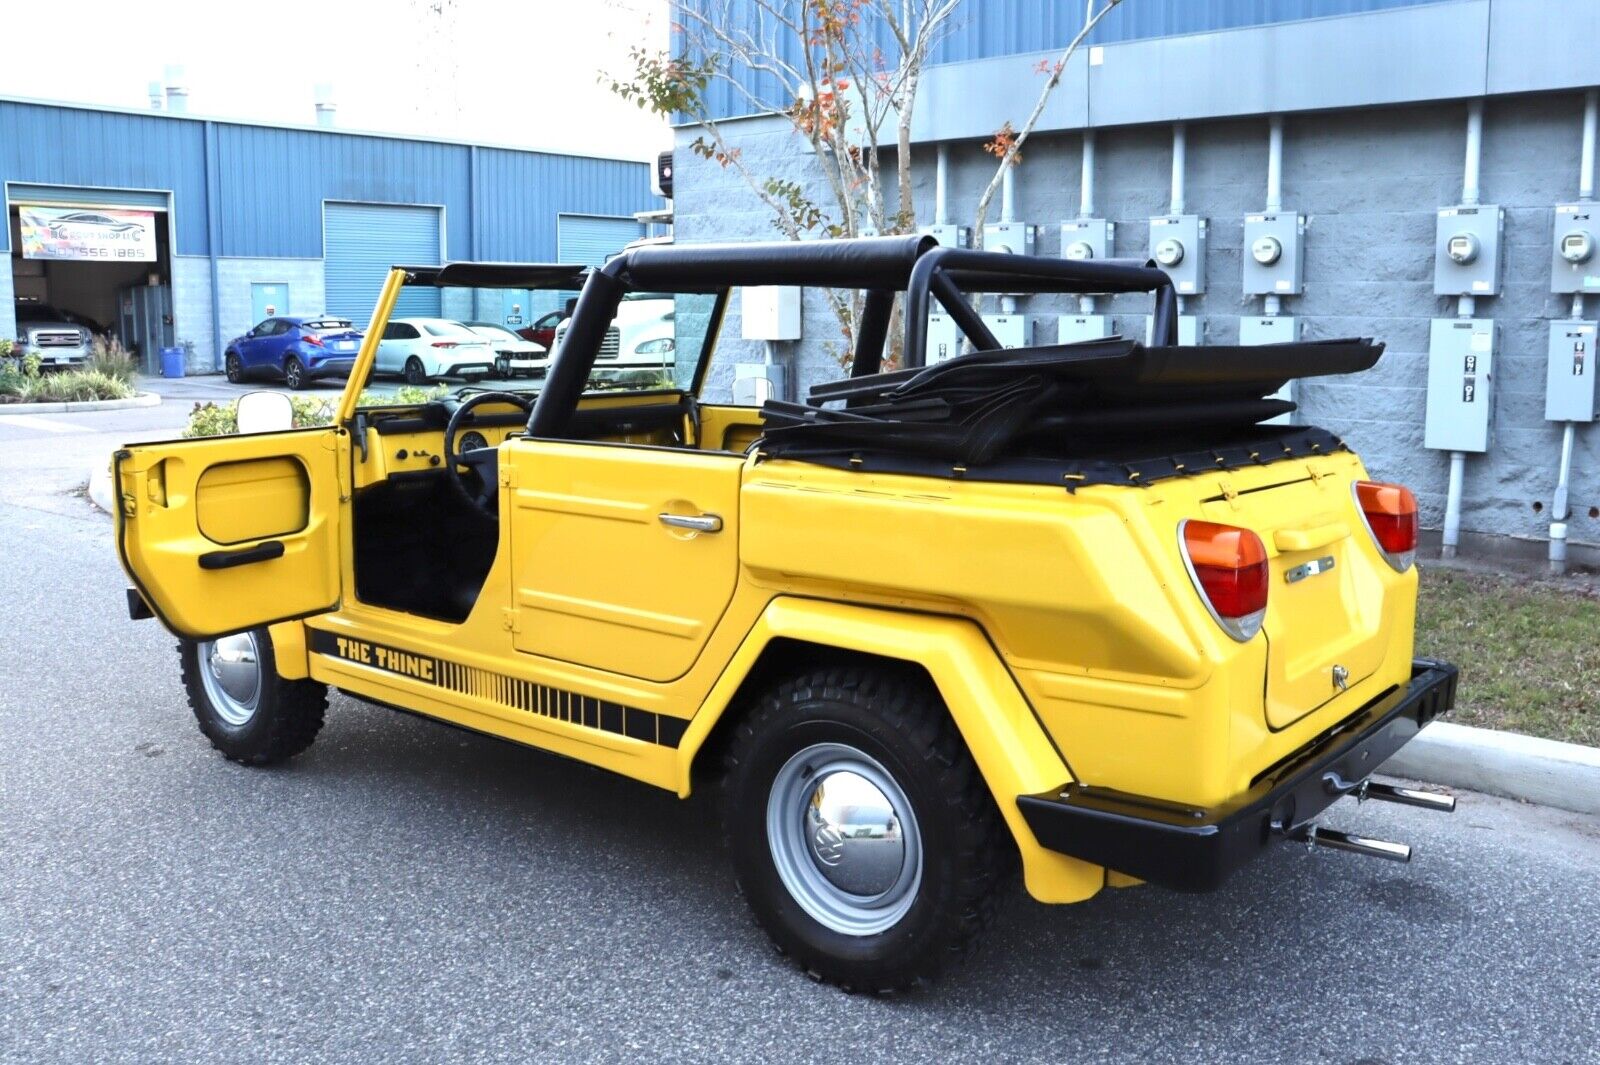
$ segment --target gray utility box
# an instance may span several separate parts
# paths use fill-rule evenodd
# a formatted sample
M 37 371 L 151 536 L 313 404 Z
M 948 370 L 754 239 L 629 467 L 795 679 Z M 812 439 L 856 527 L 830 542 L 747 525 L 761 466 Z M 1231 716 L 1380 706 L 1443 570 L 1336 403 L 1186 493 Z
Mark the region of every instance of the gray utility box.
M 1115 223 L 1100 219 L 1081 219 L 1060 223 L 1060 258 L 1077 261 L 1090 260 L 1103 260 L 1113 257 Z
M 920 233 L 933 236 L 940 246 L 955 248 L 969 248 L 971 241 L 971 232 L 970 227 L 951 224 L 934 224 L 921 227 Z
M 1496 205 L 1453 206 L 1439 210 L 1436 223 L 1435 272 L 1435 294 L 1440 295 L 1494 296 L 1499 294 L 1501 283 L 1504 210 Z
M 1178 346 L 1197 346 L 1201 343 L 1202 331 L 1198 316 L 1192 315 L 1179 315 L 1178 320 Z M 1153 345 L 1154 315 L 1146 315 L 1145 320 L 1145 345 Z
M 1247 295 L 1297 295 L 1303 293 L 1303 253 L 1305 218 L 1292 211 L 1246 215 L 1243 231 L 1243 292 Z
M 1012 222 L 987 225 L 983 229 L 985 251 L 1031 255 L 1035 253 L 1035 236 L 1036 228 L 1033 224 Z
M 787 399 L 785 366 L 776 364 L 735 363 L 735 373 L 732 391 L 734 404 L 745 406 L 758 406 L 770 399 L 777 400 Z
M 1297 342 L 1300 335 L 1299 320 L 1292 316 L 1258 316 L 1241 318 L 1239 325 L 1239 342 L 1241 346 L 1253 346 Z M 1298 403 L 1297 393 L 1299 382 L 1292 379 L 1277 391 L 1269 397 Z M 1262 424 L 1288 425 L 1293 423 L 1292 412 L 1268 419 Z
M 1600 293 L 1600 224 L 1600 203 L 1572 203 L 1556 205 L 1552 238 L 1552 293 Z
M 1425 446 L 1432 449 L 1467 452 L 1488 451 L 1493 422 L 1493 362 L 1497 327 L 1491 319 L 1434 319 L 1431 324 L 1425 431 Z
M 964 335 L 953 318 L 945 314 L 929 314 L 925 358 L 925 365 L 932 366 L 962 354 Z
M 1109 328 L 1110 324 L 1107 316 L 1098 314 L 1057 315 L 1057 342 L 1063 344 L 1106 338 L 1111 335 Z
M 1181 295 L 1199 294 L 1205 292 L 1205 270 L 1207 219 L 1194 215 L 1153 216 L 1150 220 L 1149 256 L 1171 278 L 1175 291 Z
M 1570 321 L 1552 321 L 1550 327 L 1547 368 L 1546 419 L 1559 422 L 1592 422 L 1596 419 L 1597 395 L 1596 351 L 1597 327 L 1594 322 Z

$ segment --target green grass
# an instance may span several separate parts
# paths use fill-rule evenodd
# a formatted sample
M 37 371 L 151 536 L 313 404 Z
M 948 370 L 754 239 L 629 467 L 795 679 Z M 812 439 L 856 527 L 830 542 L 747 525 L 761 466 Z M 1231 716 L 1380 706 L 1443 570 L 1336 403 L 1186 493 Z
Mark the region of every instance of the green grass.
M 1426 567 L 1421 574 L 1416 643 L 1418 654 L 1452 661 L 1462 670 L 1456 710 L 1445 719 L 1468 725 L 1513 731 L 1563 741 L 1600 747 L 1600 583 L 1591 578 L 1541 579 Z

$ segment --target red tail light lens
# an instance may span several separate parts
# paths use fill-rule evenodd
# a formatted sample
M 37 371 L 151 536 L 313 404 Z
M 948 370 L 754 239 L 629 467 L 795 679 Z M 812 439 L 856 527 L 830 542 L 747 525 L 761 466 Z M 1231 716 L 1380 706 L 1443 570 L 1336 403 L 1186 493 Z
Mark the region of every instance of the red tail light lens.
M 319 337 L 313 334 L 306 334 L 301 338 L 305 343 L 311 346 L 324 346 L 323 340 Z
M 432 344 L 435 348 L 453 348 L 457 346 L 459 342 L 453 341 L 442 341 L 433 341 Z
M 1252 639 L 1261 628 L 1267 603 L 1269 583 L 1269 568 L 1266 550 L 1259 536 L 1248 529 L 1196 520 L 1185 520 L 1180 527 L 1180 537 L 1188 567 L 1197 590 L 1218 624 L 1233 638 L 1242 642 Z
M 1384 557 L 1395 570 L 1403 572 L 1413 564 L 1418 538 L 1418 518 L 1415 497 L 1407 488 L 1399 485 L 1361 481 L 1353 485 L 1354 495 L 1372 536 Z

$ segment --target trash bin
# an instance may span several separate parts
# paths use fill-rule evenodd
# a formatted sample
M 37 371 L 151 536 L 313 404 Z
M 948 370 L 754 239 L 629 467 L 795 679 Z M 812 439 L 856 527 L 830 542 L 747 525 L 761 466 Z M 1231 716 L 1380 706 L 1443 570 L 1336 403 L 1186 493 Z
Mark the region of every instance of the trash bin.
M 166 378 L 181 378 L 185 375 L 184 360 L 184 349 L 177 347 L 169 347 L 160 350 L 162 376 Z

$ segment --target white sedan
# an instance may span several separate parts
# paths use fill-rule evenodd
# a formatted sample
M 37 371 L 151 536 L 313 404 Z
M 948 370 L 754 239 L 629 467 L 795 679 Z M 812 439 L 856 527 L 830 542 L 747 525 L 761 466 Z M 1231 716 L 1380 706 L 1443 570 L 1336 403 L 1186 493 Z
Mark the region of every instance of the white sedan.
M 378 373 L 402 375 L 408 384 L 422 385 L 435 378 L 458 377 L 471 381 L 479 380 L 494 372 L 496 353 L 490 341 L 459 322 L 432 318 L 408 318 L 389 321 L 380 340 L 375 368 Z
M 489 341 L 496 354 L 495 369 L 498 376 L 505 379 L 525 374 L 530 377 L 544 377 L 548 368 L 548 349 L 542 345 L 525 339 L 505 326 L 496 323 L 472 321 L 463 323 L 472 331 Z

